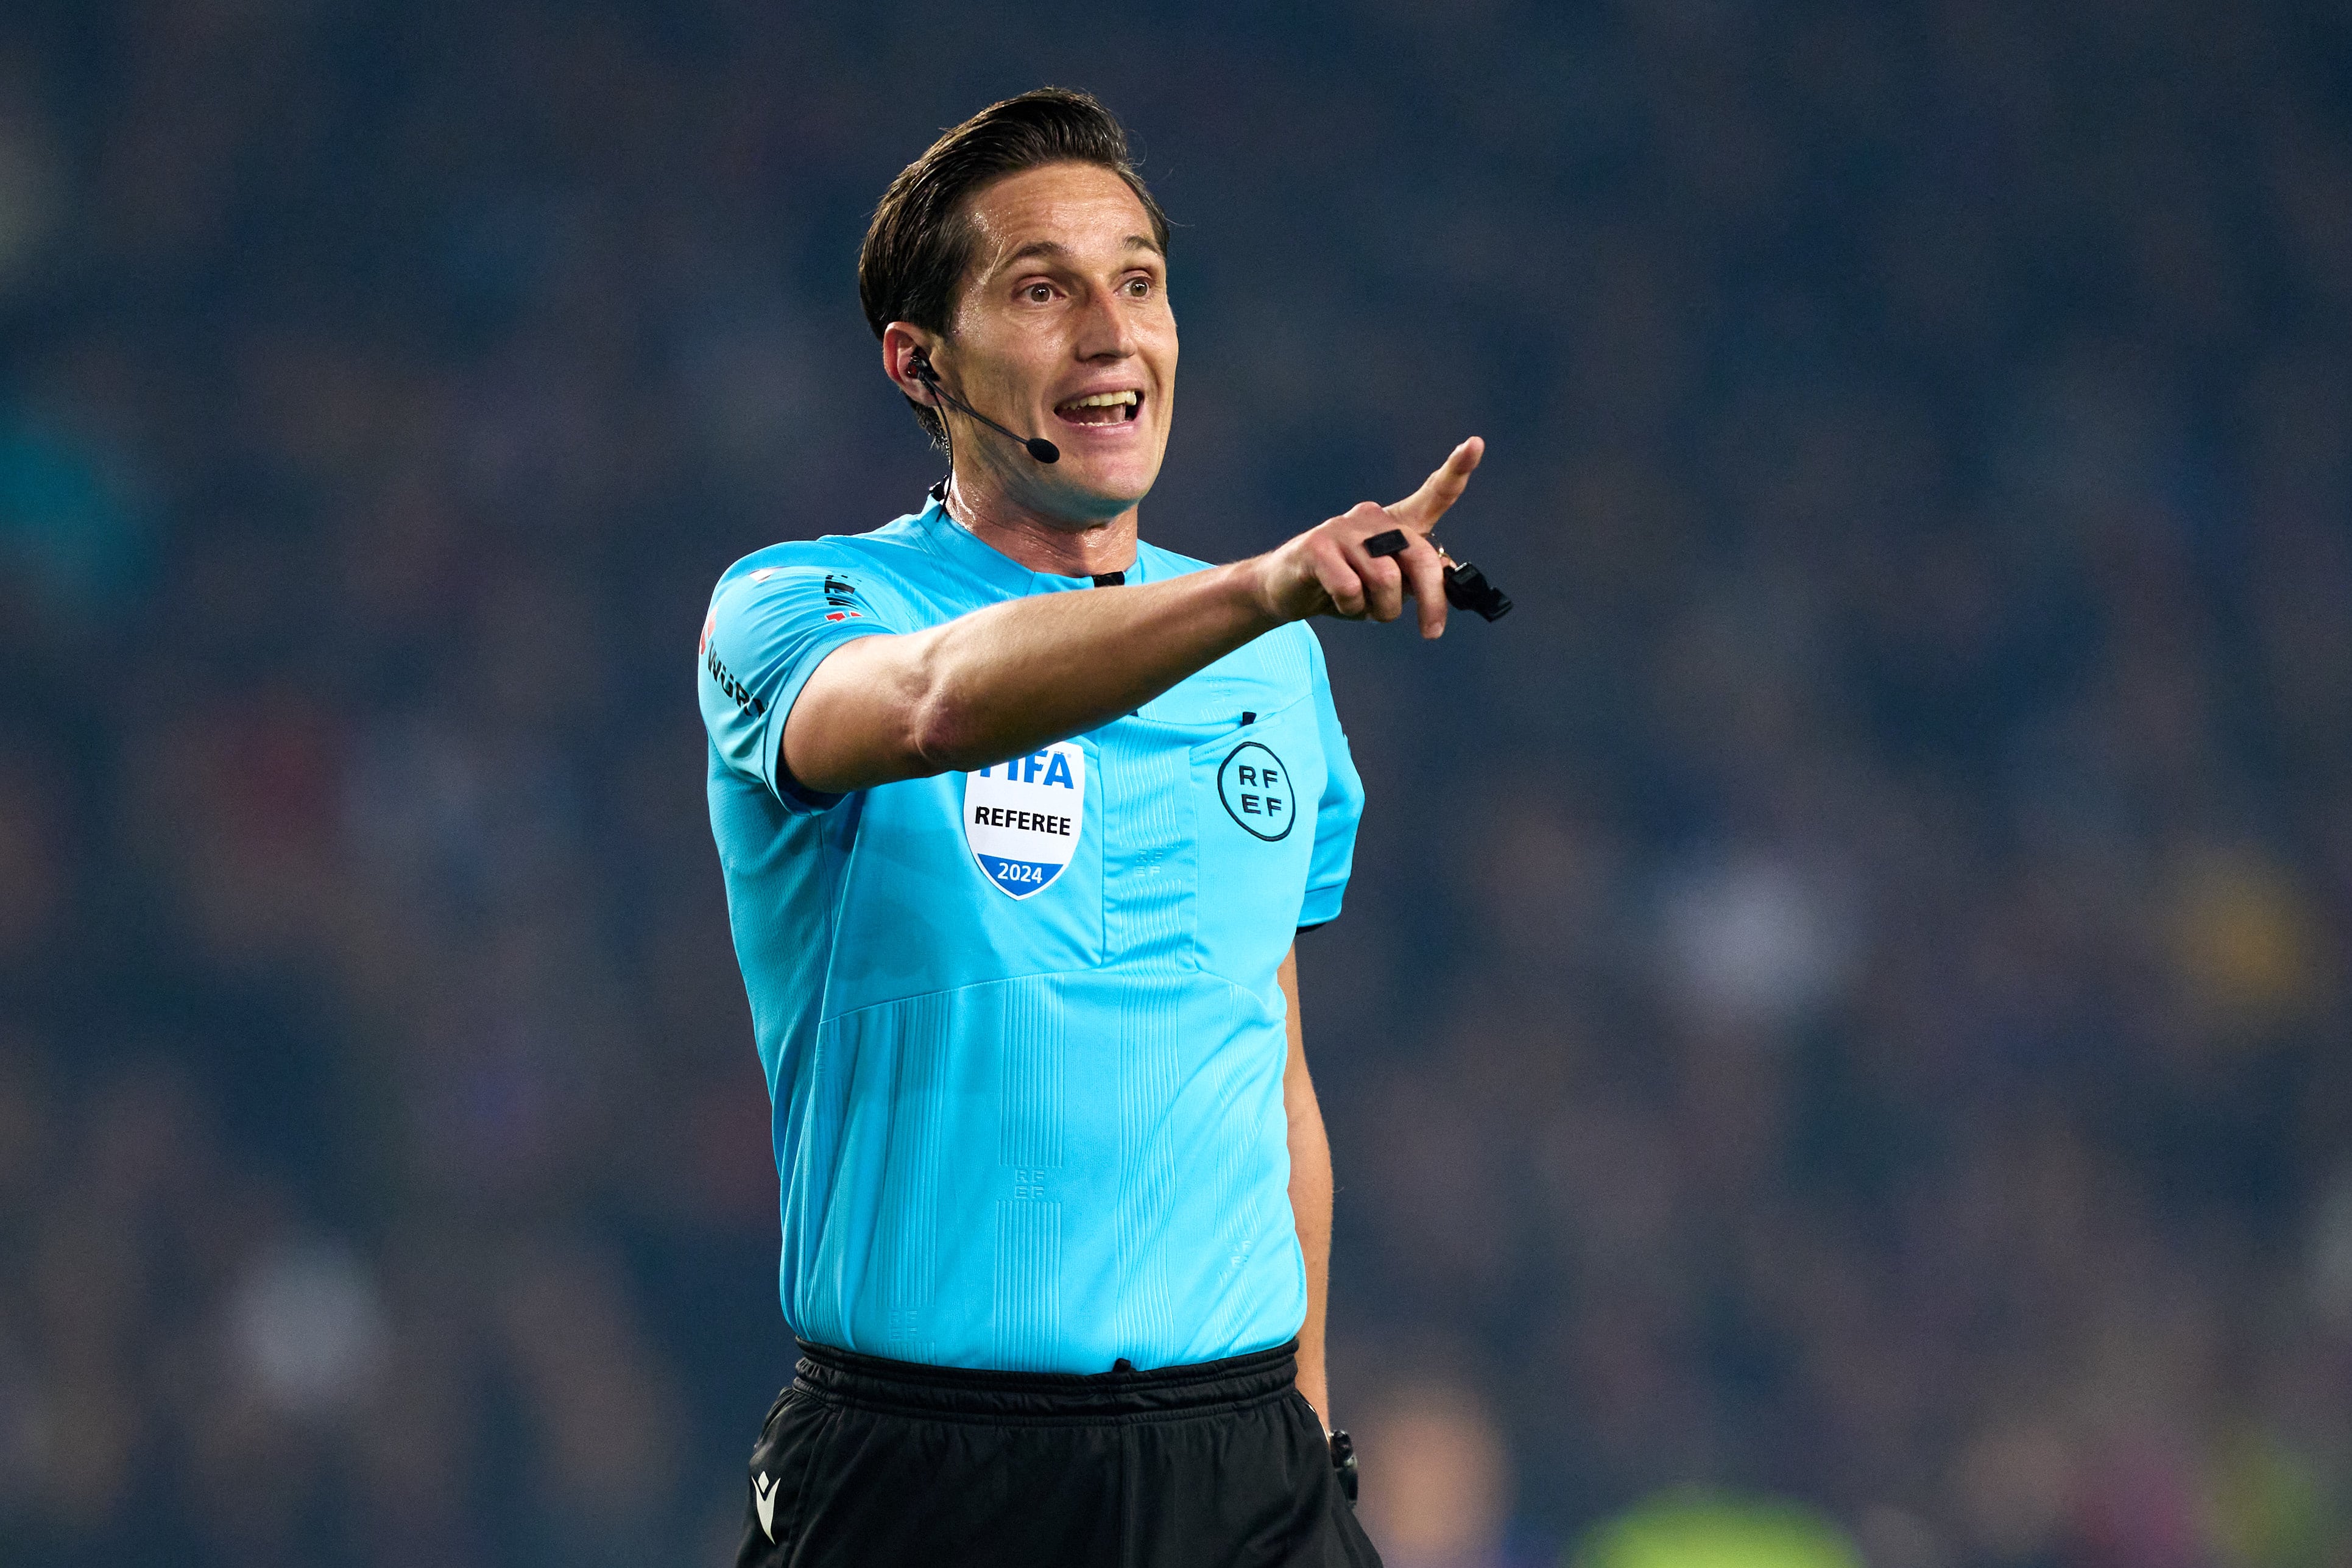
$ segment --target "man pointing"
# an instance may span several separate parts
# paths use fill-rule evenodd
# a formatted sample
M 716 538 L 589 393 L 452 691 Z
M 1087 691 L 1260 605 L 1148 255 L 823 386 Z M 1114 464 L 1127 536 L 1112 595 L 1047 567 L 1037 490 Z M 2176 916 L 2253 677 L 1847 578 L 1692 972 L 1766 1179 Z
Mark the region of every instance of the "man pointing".
M 1404 502 L 1358 506 L 1251 560 L 1213 568 L 1140 541 L 1137 508 L 1158 477 L 1172 416 L 1178 336 L 1167 297 L 1167 221 L 1133 171 L 1118 122 L 1085 95 L 1045 89 L 997 104 L 941 137 L 881 198 L 860 258 L 860 293 L 887 374 L 951 461 L 922 509 L 872 531 L 775 545 L 740 561 L 719 582 L 699 650 L 713 826 L 772 1103 L 782 1221 L 782 1300 L 803 1352 L 753 1452 L 743 1564 L 1377 1564 L 1328 1458 L 1322 1331 L 1332 1182 L 1301 1039 L 1292 939 L 1339 913 L 1362 796 L 1307 618 L 1326 615 L 1444 627 L 1444 560 L 1424 536 L 1463 490 L 1483 448 L 1472 438 Z M 1403 531 L 1401 554 L 1370 554 L 1367 539 Z

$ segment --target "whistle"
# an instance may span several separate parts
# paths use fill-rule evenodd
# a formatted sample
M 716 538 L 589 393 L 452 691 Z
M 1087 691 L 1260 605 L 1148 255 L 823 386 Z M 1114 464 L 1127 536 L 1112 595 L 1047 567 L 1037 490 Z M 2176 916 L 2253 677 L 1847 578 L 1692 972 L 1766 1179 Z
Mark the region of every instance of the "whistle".
M 1477 614 L 1490 623 L 1501 619 L 1512 607 L 1512 601 L 1488 580 L 1473 563 L 1447 563 L 1444 571 L 1445 596 L 1452 607 Z M 1363 542 L 1368 554 L 1377 557 L 1389 557 L 1403 553 L 1410 542 L 1402 530 L 1392 529 L 1372 536 Z M 1443 551 L 1433 535 L 1427 539 L 1432 547 Z

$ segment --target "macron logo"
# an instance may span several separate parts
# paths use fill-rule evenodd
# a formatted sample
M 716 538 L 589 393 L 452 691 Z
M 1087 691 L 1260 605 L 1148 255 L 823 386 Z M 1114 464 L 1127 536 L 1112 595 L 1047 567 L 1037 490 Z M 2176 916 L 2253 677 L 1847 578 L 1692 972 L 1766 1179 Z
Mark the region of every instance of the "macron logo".
M 761 1528 L 772 1543 L 775 1540 L 772 1526 L 776 1483 L 773 1479 L 763 1475 L 754 1476 L 755 1504 Z

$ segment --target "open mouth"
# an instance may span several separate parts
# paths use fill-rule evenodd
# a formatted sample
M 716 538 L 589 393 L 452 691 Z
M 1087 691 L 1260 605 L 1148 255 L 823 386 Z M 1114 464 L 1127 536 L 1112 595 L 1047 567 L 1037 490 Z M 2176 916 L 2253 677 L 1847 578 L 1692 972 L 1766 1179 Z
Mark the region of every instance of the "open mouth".
M 1107 426 L 1133 421 L 1139 414 L 1141 394 L 1133 390 L 1095 394 L 1069 400 L 1056 405 L 1053 411 L 1057 418 L 1067 423 L 1085 426 Z

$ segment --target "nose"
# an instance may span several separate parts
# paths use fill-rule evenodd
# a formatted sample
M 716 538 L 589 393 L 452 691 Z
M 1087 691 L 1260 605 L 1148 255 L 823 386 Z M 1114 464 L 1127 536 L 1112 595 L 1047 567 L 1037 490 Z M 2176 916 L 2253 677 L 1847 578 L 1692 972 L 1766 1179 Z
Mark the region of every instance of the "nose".
M 1092 290 L 1081 313 L 1074 347 L 1077 357 L 1086 362 L 1118 362 L 1135 355 L 1138 348 L 1128 314 L 1112 293 L 1102 290 Z

